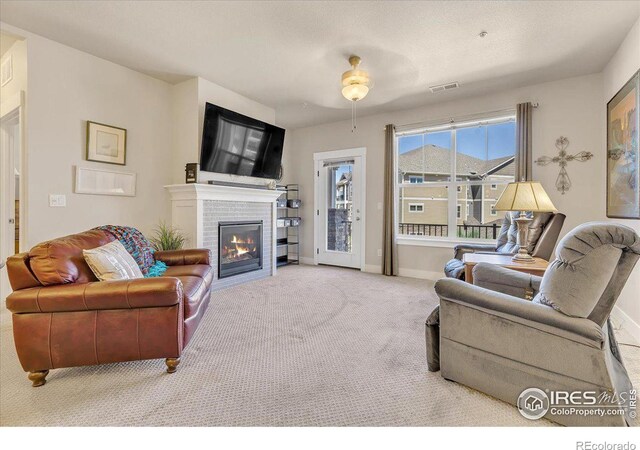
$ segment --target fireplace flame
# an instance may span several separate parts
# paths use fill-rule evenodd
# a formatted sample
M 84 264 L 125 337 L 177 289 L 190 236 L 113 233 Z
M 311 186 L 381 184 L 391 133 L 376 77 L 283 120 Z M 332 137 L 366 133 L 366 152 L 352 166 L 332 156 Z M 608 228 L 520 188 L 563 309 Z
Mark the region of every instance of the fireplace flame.
M 256 251 L 255 243 L 253 238 L 247 236 L 246 240 L 239 239 L 236 235 L 233 235 L 231 240 L 229 242 L 234 245 L 231 247 L 224 246 L 224 254 L 232 259 L 236 259 L 245 254 Z

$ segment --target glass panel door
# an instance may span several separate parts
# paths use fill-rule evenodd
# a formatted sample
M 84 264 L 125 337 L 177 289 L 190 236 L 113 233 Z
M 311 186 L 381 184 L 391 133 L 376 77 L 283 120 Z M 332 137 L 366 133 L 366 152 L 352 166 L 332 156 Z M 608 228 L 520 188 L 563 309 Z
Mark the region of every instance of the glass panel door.
M 345 155 L 323 159 L 316 157 L 316 173 L 317 179 L 315 186 L 317 210 L 314 230 L 316 247 L 316 254 L 314 259 L 315 263 L 363 269 L 364 264 L 363 260 L 364 242 L 364 185 L 365 181 L 363 171 L 364 157 L 355 153 L 361 149 L 352 149 L 355 154 L 349 155 L 350 150 L 345 150 Z
M 326 219 L 326 250 L 330 251 L 352 253 L 353 200 L 353 161 L 340 161 L 342 162 L 324 163 L 327 174 Z

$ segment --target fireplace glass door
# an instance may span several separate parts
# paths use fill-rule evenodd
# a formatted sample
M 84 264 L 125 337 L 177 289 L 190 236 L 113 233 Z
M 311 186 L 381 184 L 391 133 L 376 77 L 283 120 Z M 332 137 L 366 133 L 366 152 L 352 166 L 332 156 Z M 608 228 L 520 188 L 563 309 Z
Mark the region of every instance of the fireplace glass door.
M 218 278 L 223 278 L 243 273 L 262 269 L 263 265 L 262 232 L 262 221 L 252 222 L 219 222 L 219 239 Z

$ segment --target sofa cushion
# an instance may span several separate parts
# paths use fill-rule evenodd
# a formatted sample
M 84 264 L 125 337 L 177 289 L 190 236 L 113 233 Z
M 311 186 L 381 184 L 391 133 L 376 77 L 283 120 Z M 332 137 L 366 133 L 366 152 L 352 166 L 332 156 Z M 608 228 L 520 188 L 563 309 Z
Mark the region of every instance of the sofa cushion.
M 183 289 L 184 317 L 185 321 L 197 313 L 201 302 L 205 294 L 208 290 L 204 279 L 196 276 L 178 276 L 177 278 L 183 283 Z
M 210 288 L 213 281 L 214 272 L 212 266 L 201 264 L 190 265 L 169 266 L 162 276 L 172 277 L 191 276 L 198 277 L 204 280 L 208 290 Z
M 96 248 L 111 242 L 115 239 L 112 235 L 100 230 L 92 230 L 68 236 L 41 243 L 37 245 L 30 250 L 29 254 L 31 270 L 43 286 L 78 282 L 83 283 L 97 280 L 83 256 L 83 250 Z
M 83 254 L 87 263 L 97 278 L 101 281 L 112 281 L 117 280 L 143 278 L 143 275 L 135 260 L 127 251 L 121 242 L 114 241 L 94 249 L 83 250 Z

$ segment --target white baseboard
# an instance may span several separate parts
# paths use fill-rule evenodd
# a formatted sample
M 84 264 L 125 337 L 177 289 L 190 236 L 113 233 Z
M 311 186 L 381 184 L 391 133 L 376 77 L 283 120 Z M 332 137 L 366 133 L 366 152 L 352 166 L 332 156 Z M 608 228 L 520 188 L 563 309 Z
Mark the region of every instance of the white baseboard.
M 624 335 L 628 336 L 634 340 L 636 344 L 640 344 L 640 325 L 633 320 L 630 316 L 617 306 L 614 307 L 611 313 L 611 317 L 613 324 L 614 328 L 619 330 L 619 332 L 624 333 Z
M 301 257 L 300 260 L 301 263 L 307 265 L 314 265 L 314 258 L 312 257 Z
M 430 271 L 414 269 L 399 268 L 399 276 L 414 278 L 431 280 L 432 281 L 436 281 L 439 279 L 444 277 L 443 273 L 439 271 Z

